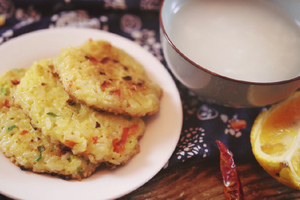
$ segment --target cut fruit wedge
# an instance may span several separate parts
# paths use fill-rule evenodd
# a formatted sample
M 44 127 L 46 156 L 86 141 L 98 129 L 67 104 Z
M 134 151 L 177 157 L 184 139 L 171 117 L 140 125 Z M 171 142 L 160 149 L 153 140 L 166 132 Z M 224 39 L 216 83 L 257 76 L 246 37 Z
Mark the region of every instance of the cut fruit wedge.
M 271 108 L 261 113 L 256 119 L 251 131 L 251 142 L 253 154 L 258 162 L 264 169 L 268 173 L 280 182 L 288 186 L 298 189 L 300 189 L 300 92 L 297 92 L 287 99 L 275 105 L 271 106 Z

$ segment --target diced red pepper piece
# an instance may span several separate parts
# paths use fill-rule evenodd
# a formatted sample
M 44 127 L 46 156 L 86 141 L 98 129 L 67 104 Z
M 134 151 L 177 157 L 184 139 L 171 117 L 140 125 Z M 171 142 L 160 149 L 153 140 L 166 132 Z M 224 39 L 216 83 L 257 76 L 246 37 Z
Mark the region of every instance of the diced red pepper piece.
M 122 153 L 120 152 L 124 151 L 125 147 L 125 144 L 127 140 L 129 131 L 129 128 L 124 128 L 123 131 L 121 138 L 122 139 L 114 139 L 113 142 L 114 152 L 118 153 Z
M 107 87 L 111 84 L 109 82 L 105 81 L 104 80 L 101 84 L 101 87 Z
M 82 151 L 82 155 L 86 156 L 90 155 L 89 154 L 87 150 L 83 152 Z
M 216 141 L 216 142 L 220 151 L 220 168 L 223 180 L 224 193 L 227 200 L 243 200 L 244 196 L 242 186 L 236 167 L 234 160 L 230 152 L 227 148 L 221 141 L 217 140 Z
M 93 62 L 100 62 L 95 58 L 93 57 L 89 57 L 89 60 Z
M 73 82 L 71 80 L 68 84 L 69 87 L 72 87 L 73 86 Z
M 73 148 L 77 143 L 73 141 L 69 140 L 65 140 L 65 141 L 64 145 L 70 148 Z
M 129 129 L 130 128 L 124 128 L 123 131 L 122 135 L 121 140 L 122 141 L 125 143 L 128 137 Z
M 8 99 L 5 99 L 3 105 L 5 107 L 10 108 L 9 101 Z
M 86 55 L 85 57 L 86 59 L 91 61 L 92 62 L 97 62 L 98 63 L 102 61 L 100 61 L 96 58 L 95 57 L 89 56 Z
M 103 60 L 99 61 L 103 64 L 105 64 L 109 62 L 110 60 L 110 58 L 109 57 L 105 57 L 101 59 Z
M 98 139 L 98 136 L 94 136 L 93 138 L 92 136 L 92 140 L 94 144 L 96 144 Z
M 18 85 L 20 82 L 21 81 L 14 79 L 16 80 L 11 80 L 11 83 L 14 85 Z
M 129 135 L 134 135 L 139 131 L 139 127 L 138 124 L 134 124 L 130 126 L 129 129 Z
M 24 135 L 30 132 L 26 130 L 23 130 L 20 134 L 20 135 Z
M 118 89 L 113 92 L 120 97 L 121 93 L 120 89 Z
M 124 148 L 124 145 L 121 144 L 119 139 L 115 139 L 113 140 L 113 144 L 114 150 L 113 151 L 117 153 L 119 153 L 124 150 L 125 146 Z

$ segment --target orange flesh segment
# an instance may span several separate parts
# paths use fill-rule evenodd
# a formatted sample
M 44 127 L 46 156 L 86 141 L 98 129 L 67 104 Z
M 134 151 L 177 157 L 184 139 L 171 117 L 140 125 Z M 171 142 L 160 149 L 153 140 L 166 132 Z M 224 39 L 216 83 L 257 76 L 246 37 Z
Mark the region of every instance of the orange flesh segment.
M 292 166 L 298 176 L 300 175 L 300 165 L 299 167 L 300 159 L 300 148 L 297 148 L 297 149 L 294 153 L 291 159 Z
M 262 125 L 262 130 L 260 134 L 260 139 L 261 147 L 262 151 L 269 155 L 276 156 L 280 156 L 284 154 L 292 145 L 298 133 L 300 117 L 300 95 L 297 95 L 296 98 L 290 99 L 289 101 L 285 102 L 278 107 L 273 110 L 267 117 Z

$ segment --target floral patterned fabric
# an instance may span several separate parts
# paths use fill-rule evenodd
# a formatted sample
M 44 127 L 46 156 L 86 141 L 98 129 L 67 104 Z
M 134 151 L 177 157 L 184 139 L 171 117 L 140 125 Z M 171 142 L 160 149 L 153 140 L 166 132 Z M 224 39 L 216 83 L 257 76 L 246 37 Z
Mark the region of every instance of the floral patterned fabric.
M 155 56 L 168 70 L 168 67 L 163 56 L 159 37 L 159 11 L 161 0 L 13 0 L 0 0 L 0 45 L 13 38 L 25 33 L 40 29 L 55 28 L 68 26 L 75 27 L 85 27 L 103 30 L 118 34 L 131 40 L 141 45 Z M 182 165 L 188 162 L 204 162 L 210 160 L 218 159 L 219 153 L 216 145 L 215 140 L 222 140 L 226 145 L 234 154 L 234 158 L 238 161 L 248 160 L 252 158 L 251 146 L 249 140 L 250 130 L 255 118 L 263 108 L 245 109 L 230 108 L 204 102 L 201 101 L 174 78 L 181 96 L 184 118 L 181 136 L 174 152 L 164 170 L 174 166 Z

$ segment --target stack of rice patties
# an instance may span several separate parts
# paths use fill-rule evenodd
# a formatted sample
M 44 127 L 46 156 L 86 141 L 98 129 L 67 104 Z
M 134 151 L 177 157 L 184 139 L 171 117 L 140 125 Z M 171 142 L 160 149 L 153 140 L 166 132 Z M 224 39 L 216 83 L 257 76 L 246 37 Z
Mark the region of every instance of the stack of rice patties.
M 130 56 L 123 51 L 114 47 L 110 43 L 103 41 L 89 41 L 77 48 L 71 47 L 64 49 L 56 58 L 49 60 L 42 60 L 33 64 L 20 81 L 13 95 L 16 103 L 29 118 L 30 124 L 34 131 L 39 131 L 43 137 L 42 141 L 46 138 L 52 146 L 36 144 L 33 148 L 36 152 L 35 159 L 31 161 L 31 167 L 27 167 L 15 160 L 16 165 L 38 172 L 61 174 L 65 175 L 61 171 L 49 169 L 35 170 L 32 166 L 36 166 L 41 162 L 50 163 L 46 159 L 45 152 L 54 152 L 48 148 L 62 149 L 61 158 L 65 158 L 63 153 L 67 152 L 70 156 L 67 160 L 73 163 L 74 157 L 86 162 L 87 169 L 81 166 L 69 173 L 70 178 L 83 178 L 91 175 L 99 164 L 104 163 L 113 166 L 124 164 L 139 152 L 139 139 L 144 133 L 145 125 L 141 117 L 158 112 L 162 90 L 148 79 L 141 65 Z M 18 155 L 11 155 L 10 157 L 18 157 Z

